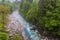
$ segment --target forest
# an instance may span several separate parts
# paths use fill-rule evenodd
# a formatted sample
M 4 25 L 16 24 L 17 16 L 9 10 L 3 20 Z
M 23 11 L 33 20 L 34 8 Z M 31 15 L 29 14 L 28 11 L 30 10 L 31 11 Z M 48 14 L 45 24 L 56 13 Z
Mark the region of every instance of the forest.
M 60 37 L 60 15 L 59 17 L 60 13 L 60 0 L 22 0 L 20 8 L 20 11 L 23 13 L 21 14 L 26 20 L 27 21 L 31 24 L 36 25 L 37 28 L 36 28 L 39 32 L 41 35 L 47 36 Z
M 9 0 L 2 0 L 0 1 L 0 40 L 26 40 L 24 39 L 24 36 L 21 35 L 21 33 L 19 33 L 20 32 L 20 30 L 18 30 L 15 32 L 15 30 L 11 30 L 13 34 L 13 31 L 16 33 L 11 36 L 9 36 L 10 31 L 7 30 L 9 24 L 10 24 L 9 21 L 11 20 L 9 19 L 9 15 L 13 14 L 14 11 L 16 10 L 18 10 L 17 14 L 19 12 L 19 15 L 21 15 L 24 18 L 25 21 L 29 23 L 29 25 L 34 25 L 35 27 L 32 27 L 32 29 L 31 30 L 37 30 L 39 35 L 40 34 L 43 37 L 44 36 L 44 37 L 51 38 L 52 37 L 52 38 L 60 38 L 60 0 L 20 0 L 20 1 L 16 0 L 14 2 L 11 2 Z M 16 18 L 20 17 L 20 16 L 16 16 Z M 21 20 L 21 19 L 18 19 L 18 20 Z M 15 15 L 17 15 L 16 13 Z M 14 23 L 12 23 L 14 25 Z M 17 24 L 17 26 L 19 25 Z M 23 22 L 21 23 L 22 24 Z M 14 26 L 13 27 L 15 28 Z M 12 18 L 11 19 L 12 20 Z M 16 22 L 15 23 L 16 24 Z M 17 34 L 15 35 L 15 34 Z M 11 0 L 12 1 L 12 0 Z M 14 19 L 13 19 L 14 20 Z M 19 24 L 20 25 L 20 24 Z M 11 25 L 10 25 L 11 26 Z M 21 27 L 21 26 L 20 26 Z M 27 28 L 27 27 L 26 27 Z M 23 29 L 24 30 L 24 29 Z M 29 36 L 30 37 L 30 36 Z M 28 39 L 27 39 L 28 40 Z M 29 39 L 30 40 L 30 39 Z M 38 39 L 37 39 L 38 40 Z M 46 40 L 47 40 L 47 39 Z M 58 40 L 59 40 L 59 39 Z

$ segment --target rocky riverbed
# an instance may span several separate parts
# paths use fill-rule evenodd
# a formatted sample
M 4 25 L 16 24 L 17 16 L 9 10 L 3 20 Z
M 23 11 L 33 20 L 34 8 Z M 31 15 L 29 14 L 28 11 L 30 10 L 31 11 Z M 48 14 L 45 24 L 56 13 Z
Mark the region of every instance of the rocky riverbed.
M 12 36 L 13 35 L 20 34 L 20 37 L 21 35 L 24 39 L 25 40 L 40 40 L 40 38 L 36 32 L 37 31 L 30 30 L 30 26 L 29 23 L 26 22 L 23 17 L 19 14 L 18 10 L 14 10 L 16 11 L 12 11 L 14 12 L 8 16 L 9 20 L 7 27 L 8 32 L 9 30 L 9 35 Z

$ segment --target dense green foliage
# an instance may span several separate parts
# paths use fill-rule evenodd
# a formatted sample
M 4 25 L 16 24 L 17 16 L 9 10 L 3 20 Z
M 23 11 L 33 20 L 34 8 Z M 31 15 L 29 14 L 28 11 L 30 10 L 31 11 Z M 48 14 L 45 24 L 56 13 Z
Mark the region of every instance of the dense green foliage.
M 8 20 L 8 16 L 12 11 L 12 5 L 10 3 L 6 2 L 4 1 L 6 0 L 1 0 L 0 3 L 0 30 L 6 29 L 4 28 L 6 27 Z
M 33 20 L 37 19 L 37 15 L 38 17 L 37 13 L 39 8 L 38 9 L 38 4 L 36 4 L 36 0 L 34 3 L 30 3 L 29 1 L 25 1 L 27 2 L 23 2 L 21 5 L 20 10 L 23 14 L 21 15 L 24 16 L 26 20 L 31 22 L 33 23 L 37 22 Z
M 0 32 L 0 40 L 8 40 L 8 34 L 3 32 Z
M 60 36 L 60 15 L 59 17 L 60 13 L 60 0 L 55 1 L 57 0 L 47 0 L 49 1 L 45 0 L 46 1 L 42 0 L 39 0 L 39 3 L 38 0 L 36 2 L 36 0 L 33 2 L 32 3 L 26 0 L 23 0 L 20 7 L 20 11 L 22 12 L 21 15 L 23 15 L 23 16 L 26 20 L 32 24 L 38 25 L 37 26 L 37 27 L 42 29 L 43 31 L 42 35 L 43 34 L 46 35 L 59 36 Z
M 9 36 L 6 30 L 6 28 L 8 21 L 8 16 L 12 11 L 12 6 L 6 3 L 2 4 L 4 3 L 1 4 L 0 2 L 0 40 L 9 40 L 8 37 Z
M 8 19 L 7 17 L 10 12 L 11 14 L 11 10 L 12 10 L 10 6 L 6 5 L 0 5 L 0 29 L 5 27 L 7 23 Z

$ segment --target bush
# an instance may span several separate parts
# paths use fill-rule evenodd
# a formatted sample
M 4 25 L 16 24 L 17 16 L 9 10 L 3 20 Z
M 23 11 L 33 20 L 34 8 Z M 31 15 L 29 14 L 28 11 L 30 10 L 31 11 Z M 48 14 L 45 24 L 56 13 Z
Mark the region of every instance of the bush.
M 8 40 L 9 38 L 8 39 L 8 34 L 3 32 L 0 32 L 0 40 Z
M 55 9 L 54 6 L 50 5 L 52 8 L 51 9 L 53 10 L 48 10 L 47 9 L 46 14 L 43 18 L 43 19 L 45 23 L 44 25 L 46 26 L 43 27 L 45 31 L 48 35 L 59 36 L 60 36 L 60 30 L 59 32 L 60 28 L 60 15 L 59 17 L 60 13 L 60 10 L 59 12 L 60 6 L 60 5 L 57 4 L 60 4 L 59 2 L 60 2 L 59 0 L 57 0 L 56 7 Z M 49 33 L 50 33 L 50 34 L 49 35 Z
M 11 14 L 12 8 L 8 5 L 4 5 L 0 4 L 0 29 L 4 28 L 6 25 L 8 21 L 8 18 L 7 17 L 10 12 Z

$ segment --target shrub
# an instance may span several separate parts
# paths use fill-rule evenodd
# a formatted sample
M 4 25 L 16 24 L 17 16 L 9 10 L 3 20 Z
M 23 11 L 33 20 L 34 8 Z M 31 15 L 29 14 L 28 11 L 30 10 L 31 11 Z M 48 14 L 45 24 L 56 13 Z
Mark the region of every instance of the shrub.
M 3 32 L 0 32 L 0 40 L 8 40 L 9 38 L 8 39 L 8 34 Z
M 12 8 L 8 5 L 4 5 L 0 4 L 0 29 L 4 28 L 6 25 L 8 21 L 8 18 L 7 17 L 10 12 L 11 14 Z

